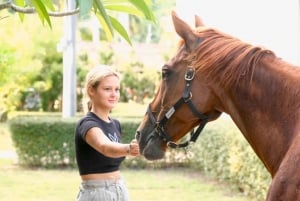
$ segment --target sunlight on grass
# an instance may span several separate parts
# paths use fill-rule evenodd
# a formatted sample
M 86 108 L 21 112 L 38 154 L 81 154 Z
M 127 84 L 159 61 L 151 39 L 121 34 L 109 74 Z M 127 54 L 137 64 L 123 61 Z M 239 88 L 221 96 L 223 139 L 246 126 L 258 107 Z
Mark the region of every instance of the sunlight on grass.
M 80 180 L 76 170 L 32 170 L 20 169 L 17 167 L 10 166 L 9 168 L 4 168 L 2 166 L 0 174 L 1 179 L 0 192 L 0 197 L 2 200 L 25 201 L 56 201 L 71 200 L 75 200 Z
M 193 174 L 193 171 L 189 172 L 189 170 L 185 169 L 165 169 L 163 170 L 126 170 L 124 173 L 131 196 L 131 201 L 157 201 L 155 200 L 164 201 L 193 201 L 197 200 L 214 201 L 251 201 L 247 198 L 232 192 L 228 189 L 225 189 L 225 187 L 203 178 L 200 174 Z
M 159 170 L 149 169 L 143 170 L 123 169 L 122 172 L 127 184 L 132 201 L 193 201 L 197 200 L 214 201 L 250 201 L 249 199 L 238 195 L 213 182 L 203 178 L 200 174 L 194 172 L 190 172 L 186 169 L 169 169 Z M 1 200 L 26 201 L 62 201 L 75 200 L 79 188 L 80 180 L 77 169 L 48 170 L 36 169 L 24 169 L 13 163 L 12 160 L 6 160 L 0 159 L 0 196 Z

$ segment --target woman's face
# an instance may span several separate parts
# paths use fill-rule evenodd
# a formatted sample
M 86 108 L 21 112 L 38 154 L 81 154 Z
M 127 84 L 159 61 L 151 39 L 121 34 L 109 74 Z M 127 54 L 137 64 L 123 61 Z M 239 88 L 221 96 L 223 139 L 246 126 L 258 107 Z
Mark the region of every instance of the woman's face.
M 115 107 L 119 100 L 120 94 L 120 81 L 118 77 L 113 75 L 104 78 L 99 84 L 96 89 L 91 88 L 91 92 L 90 95 L 93 102 L 93 106 L 95 107 L 99 107 L 101 108 L 110 110 Z

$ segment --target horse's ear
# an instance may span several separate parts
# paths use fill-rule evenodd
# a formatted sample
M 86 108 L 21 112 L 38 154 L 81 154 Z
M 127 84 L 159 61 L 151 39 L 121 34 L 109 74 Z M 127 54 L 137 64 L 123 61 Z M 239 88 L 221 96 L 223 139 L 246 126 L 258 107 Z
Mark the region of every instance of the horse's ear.
M 186 48 L 187 46 L 188 51 L 191 51 L 198 46 L 198 44 L 203 40 L 199 38 L 193 33 L 193 31 L 189 25 L 179 18 L 175 12 L 176 11 L 172 11 L 172 18 L 175 29 L 177 33 L 185 42 Z
M 204 26 L 204 24 L 199 16 L 195 15 L 195 27 Z

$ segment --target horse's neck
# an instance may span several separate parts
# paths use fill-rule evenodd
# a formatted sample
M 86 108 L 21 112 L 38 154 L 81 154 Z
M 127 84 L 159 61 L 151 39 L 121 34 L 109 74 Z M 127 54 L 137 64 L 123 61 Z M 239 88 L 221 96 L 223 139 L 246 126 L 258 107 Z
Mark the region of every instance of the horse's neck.
M 255 70 L 250 85 L 246 86 L 240 86 L 235 90 L 230 92 L 226 104 L 225 102 L 227 112 L 230 114 L 233 120 L 240 129 L 254 150 L 261 159 L 271 174 L 276 171 L 280 162 L 284 156 L 292 139 L 296 133 L 295 127 L 299 118 L 300 102 L 300 69 L 292 67 L 276 58 L 272 63 L 262 62 Z

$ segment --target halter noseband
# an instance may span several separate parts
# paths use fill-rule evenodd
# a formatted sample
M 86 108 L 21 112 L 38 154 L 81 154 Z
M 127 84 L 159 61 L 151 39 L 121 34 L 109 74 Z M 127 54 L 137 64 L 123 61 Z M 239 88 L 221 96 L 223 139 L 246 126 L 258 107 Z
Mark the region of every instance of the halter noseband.
M 166 113 L 163 118 L 159 121 L 156 120 L 152 112 L 151 113 L 150 104 L 148 107 L 147 112 L 149 117 L 151 121 L 155 126 L 155 133 L 165 141 L 168 147 L 173 148 L 180 148 L 187 147 L 190 143 L 194 143 L 197 139 L 207 122 L 208 122 L 209 116 L 206 115 L 198 111 L 192 101 L 191 82 L 194 78 L 195 74 L 195 69 L 192 67 L 188 67 L 185 74 L 185 80 L 186 82 L 184 91 L 182 96 Z M 178 144 L 172 141 L 168 134 L 164 131 L 164 127 L 167 122 L 180 106 L 185 103 L 186 103 L 195 116 L 197 116 L 201 121 L 201 122 L 196 131 L 192 130 L 190 140 L 184 143 Z

